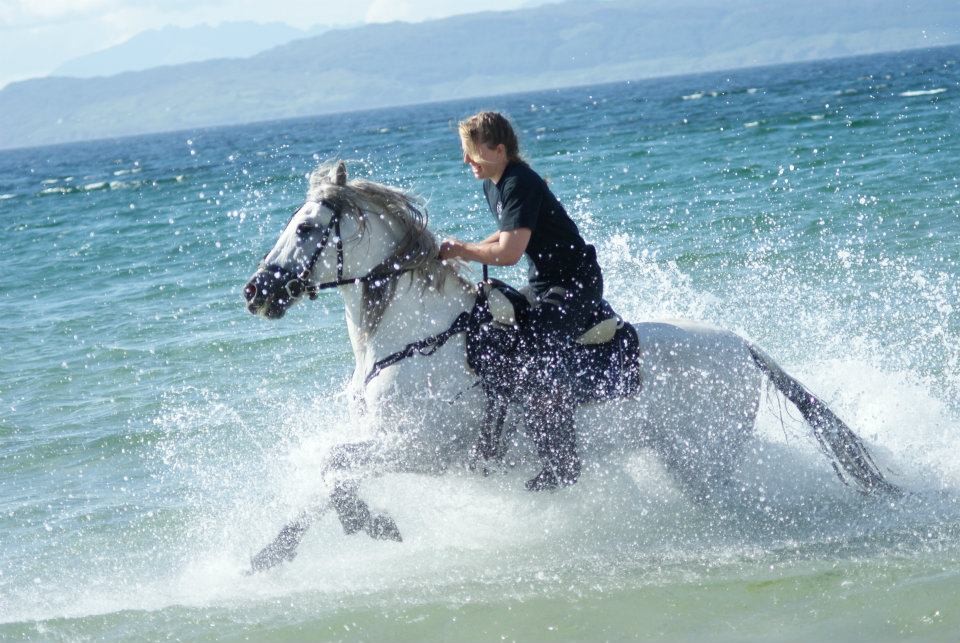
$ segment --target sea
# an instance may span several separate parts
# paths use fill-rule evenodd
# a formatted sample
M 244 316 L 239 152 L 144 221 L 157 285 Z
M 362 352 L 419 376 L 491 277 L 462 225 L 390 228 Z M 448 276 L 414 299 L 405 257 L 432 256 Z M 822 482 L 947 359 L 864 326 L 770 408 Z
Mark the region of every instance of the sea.
M 320 641 L 959 640 L 960 625 L 960 48 L 953 47 L 552 90 L 0 152 L 0 639 L 10 641 L 189 640 Z M 424 198 L 437 236 L 480 239 L 494 228 L 479 185 L 463 163 L 455 123 L 480 109 L 504 110 L 517 126 L 523 151 L 597 248 L 610 302 L 626 319 L 693 318 L 735 331 L 757 344 L 830 405 L 862 438 L 886 476 L 906 491 L 903 498 L 863 496 L 837 479 L 800 414 L 765 387 L 755 428 L 734 477 L 736 502 L 704 506 L 679 489 L 656 456 L 641 449 L 587 465 L 581 483 L 553 494 L 525 492 L 526 469 L 486 477 L 454 466 L 443 475 L 391 474 L 364 483 L 365 498 L 393 515 L 405 536 L 402 543 L 347 536 L 329 515 L 308 531 L 296 560 L 265 573 L 246 576 L 250 558 L 319 489 L 319 465 L 334 436 L 351 430 L 345 386 L 354 368 L 340 296 L 329 291 L 273 322 L 245 311 L 242 288 L 306 194 L 306 176 L 320 163 L 343 158 L 350 174 L 403 188 Z M 494 271 L 497 276 L 519 284 L 523 269 Z

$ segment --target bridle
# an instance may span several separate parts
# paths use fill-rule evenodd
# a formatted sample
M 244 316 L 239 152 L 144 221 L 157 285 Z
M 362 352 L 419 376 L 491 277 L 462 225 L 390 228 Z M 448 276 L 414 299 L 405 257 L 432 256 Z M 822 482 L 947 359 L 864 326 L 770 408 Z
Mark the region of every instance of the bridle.
M 323 228 L 319 242 L 301 272 L 287 281 L 283 287 L 290 298 L 295 299 L 305 293 L 312 301 L 316 299 L 320 291 L 349 285 L 374 282 L 410 271 L 409 267 L 391 271 L 373 270 L 364 276 L 351 278 L 343 278 L 344 252 L 340 226 L 345 206 L 344 202 L 338 199 L 323 198 L 315 204 L 328 208 L 332 213 L 330 220 Z M 336 242 L 336 258 L 337 278 L 332 281 L 316 283 L 311 280 L 312 272 L 332 238 Z M 306 223 L 301 223 L 297 229 L 297 236 L 303 236 L 319 227 Z M 267 271 L 273 272 L 280 276 L 284 273 L 290 274 L 286 268 L 266 265 L 261 268 Z M 359 211 L 361 218 L 364 212 Z
M 301 272 L 285 282 L 284 287 L 291 300 L 307 293 L 311 300 L 318 298 L 319 291 L 338 287 L 372 282 L 376 285 L 385 279 L 411 271 L 413 268 L 406 267 L 384 270 L 378 266 L 364 276 L 353 278 L 343 278 L 344 254 L 340 224 L 346 204 L 339 199 L 324 198 L 319 201 L 307 201 L 328 208 L 332 213 L 331 218 L 323 228 L 319 242 Z M 431 355 L 455 335 L 469 331 L 490 322 L 493 318 L 489 311 L 483 288 L 478 288 L 478 296 L 471 310 L 461 312 L 448 329 L 418 341 L 408 344 L 402 349 L 376 362 L 365 379 L 365 384 L 369 384 L 382 370 L 416 354 L 427 356 Z M 333 238 L 337 252 L 337 280 L 319 283 L 313 282 L 310 277 L 323 252 Z M 260 270 L 272 273 L 279 282 L 284 276 L 293 274 L 289 269 L 275 265 L 261 263 Z M 299 237 L 319 228 L 309 223 L 301 223 L 296 231 Z M 487 266 L 484 264 L 484 277 L 487 278 Z M 363 212 L 358 207 L 358 213 L 362 218 Z

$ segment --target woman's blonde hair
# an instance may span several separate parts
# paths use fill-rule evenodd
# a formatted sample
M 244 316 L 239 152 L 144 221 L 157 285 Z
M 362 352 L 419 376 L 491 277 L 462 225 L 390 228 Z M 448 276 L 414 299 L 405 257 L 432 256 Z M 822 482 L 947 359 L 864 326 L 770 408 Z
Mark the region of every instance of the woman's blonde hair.
M 479 162 L 476 145 L 483 144 L 494 149 L 498 144 L 503 144 L 509 161 L 523 161 L 519 151 L 519 143 L 513 127 L 508 119 L 499 112 L 482 111 L 459 122 L 458 131 L 465 149 L 470 157 Z

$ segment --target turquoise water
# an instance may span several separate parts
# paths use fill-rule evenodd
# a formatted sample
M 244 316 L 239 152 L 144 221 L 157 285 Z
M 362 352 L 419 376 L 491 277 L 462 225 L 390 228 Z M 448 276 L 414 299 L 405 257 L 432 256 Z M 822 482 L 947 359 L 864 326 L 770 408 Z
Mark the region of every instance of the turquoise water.
M 960 332 L 957 276 L 960 257 L 960 48 L 945 49 L 582 88 L 0 153 L 0 639 L 542 640 L 895 638 L 954 641 L 960 633 Z M 403 545 L 348 538 L 328 519 L 311 530 L 295 563 L 254 578 L 241 575 L 249 556 L 311 495 L 323 452 L 350 428 L 342 392 L 353 366 L 339 297 L 329 293 L 272 323 L 247 314 L 239 291 L 306 191 L 305 175 L 320 161 L 344 157 L 351 173 L 408 189 L 428 198 L 432 228 L 440 235 L 483 237 L 492 225 L 478 186 L 461 163 L 455 121 L 480 108 L 504 109 L 515 119 L 527 155 L 598 247 L 612 303 L 628 318 L 684 317 L 705 320 L 750 337 L 823 397 L 864 437 L 891 478 L 914 493 L 898 503 L 862 498 L 836 481 L 806 428 L 768 396 L 740 471 L 742 502 L 720 509 L 695 506 L 674 485 L 653 456 L 640 451 L 592 468 L 577 487 L 544 497 L 522 492 L 523 470 L 486 480 L 456 470 L 443 477 L 388 475 L 365 488 L 371 502 L 389 509 L 405 532 Z

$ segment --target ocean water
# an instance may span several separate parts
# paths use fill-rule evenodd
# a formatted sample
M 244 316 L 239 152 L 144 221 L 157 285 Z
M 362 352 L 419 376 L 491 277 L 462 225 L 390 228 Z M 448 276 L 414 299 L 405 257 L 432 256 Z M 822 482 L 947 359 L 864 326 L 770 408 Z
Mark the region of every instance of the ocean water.
M 960 633 L 960 149 L 960 48 L 942 49 L 542 92 L 0 153 L 0 640 L 303 640 L 520 641 L 690 639 L 733 640 L 956 640 Z M 272 323 L 245 312 L 240 289 L 306 192 L 305 175 L 319 162 L 343 157 L 352 173 L 424 195 L 436 234 L 478 239 L 493 226 L 477 184 L 461 162 L 455 122 L 482 107 L 504 110 L 516 121 L 525 152 L 598 248 L 612 304 L 630 320 L 681 317 L 703 320 L 748 336 L 819 394 L 863 437 L 890 478 L 911 492 L 901 500 L 866 498 L 839 483 L 797 415 L 768 393 L 738 473 L 743 497 L 723 508 L 698 506 L 678 489 L 653 455 L 640 451 L 589 466 L 580 484 L 559 493 L 534 495 L 522 490 L 523 470 L 485 479 L 457 469 L 441 477 L 389 474 L 363 487 L 371 503 L 389 510 L 405 532 L 403 544 L 346 537 L 331 517 L 311 529 L 295 562 L 253 578 L 242 575 L 248 560 L 317 489 L 317 468 L 327 448 L 350 429 L 343 391 L 353 367 L 340 298 L 329 292 Z

